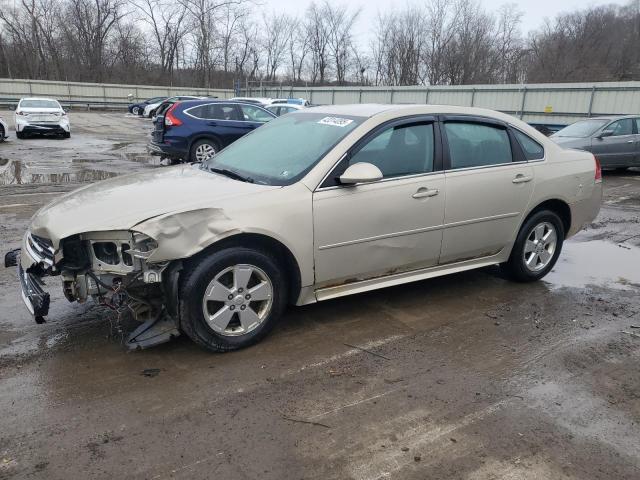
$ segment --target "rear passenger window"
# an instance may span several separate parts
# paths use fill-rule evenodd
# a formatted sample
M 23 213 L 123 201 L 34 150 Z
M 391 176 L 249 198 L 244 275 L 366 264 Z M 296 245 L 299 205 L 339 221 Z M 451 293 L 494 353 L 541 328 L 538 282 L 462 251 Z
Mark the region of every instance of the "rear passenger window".
M 372 163 L 380 169 L 385 178 L 432 172 L 434 156 L 434 138 L 433 123 L 421 123 L 419 124 L 407 124 L 389 128 L 376 135 L 349 159 L 349 165 L 361 162 Z
M 456 169 L 512 163 L 511 147 L 508 134 L 505 129 L 484 124 L 461 122 L 446 122 L 445 126 L 451 162 L 451 169 Z
M 193 107 L 187 110 L 186 113 L 196 118 L 203 119 L 207 118 L 206 113 L 206 105 L 201 106 Z
M 537 142 L 532 139 L 528 136 L 521 132 L 517 130 L 513 130 L 517 139 L 517 140 L 520 145 L 527 160 L 536 160 L 544 158 L 544 150 L 542 146 Z

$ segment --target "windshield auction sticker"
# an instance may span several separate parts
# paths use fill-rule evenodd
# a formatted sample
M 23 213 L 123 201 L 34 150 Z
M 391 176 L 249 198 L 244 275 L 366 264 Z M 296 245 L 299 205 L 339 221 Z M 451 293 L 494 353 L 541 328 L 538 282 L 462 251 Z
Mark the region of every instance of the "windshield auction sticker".
M 320 124 L 340 127 L 344 127 L 348 125 L 354 121 L 351 119 L 342 118 L 336 117 L 325 117 L 317 122 Z

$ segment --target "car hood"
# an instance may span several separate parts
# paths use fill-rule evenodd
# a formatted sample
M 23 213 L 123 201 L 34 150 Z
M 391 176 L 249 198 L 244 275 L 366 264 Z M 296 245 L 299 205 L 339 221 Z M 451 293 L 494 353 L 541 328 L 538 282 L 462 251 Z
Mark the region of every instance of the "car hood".
M 588 149 L 591 145 L 591 137 L 570 137 L 554 136 L 548 137 L 561 147 L 565 148 Z
M 61 113 L 62 110 L 59 108 L 54 108 L 34 107 L 20 107 L 19 111 L 27 113 Z
M 202 170 L 191 165 L 155 169 L 150 171 L 120 176 L 83 187 L 60 197 L 38 211 L 33 217 L 30 229 L 33 234 L 51 239 L 56 249 L 60 240 L 72 235 L 87 232 L 117 230 L 127 230 L 144 221 L 160 215 L 189 211 L 209 207 L 222 207 L 221 203 L 225 200 L 239 196 L 257 194 L 281 187 L 260 185 L 238 181 Z

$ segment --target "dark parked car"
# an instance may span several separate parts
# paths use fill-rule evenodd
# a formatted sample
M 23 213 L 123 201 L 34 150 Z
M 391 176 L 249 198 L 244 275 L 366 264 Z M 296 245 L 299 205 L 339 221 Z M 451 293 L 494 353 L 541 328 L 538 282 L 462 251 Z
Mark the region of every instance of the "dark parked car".
M 129 113 L 136 115 L 142 115 L 146 105 L 151 104 L 162 102 L 166 97 L 154 97 L 141 102 L 129 104 L 128 109 Z
M 148 149 L 152 154 L 176 160 L 199 162 L 207 160 L 229 144 L 274 118 L 274 114 L 257 105 L 243 102 L 235 102 L 220 100 L 203 99 L 175 103 L 162 115 L 157 116 Z
M 579 149 L 591 152 L 600 162 L 603 168 L 623 169 L 640 166 L 640 116 L 604 116 L 602 117 L 595 117 L 579 121 L 572 124 L 549 137 L 564 148 Z

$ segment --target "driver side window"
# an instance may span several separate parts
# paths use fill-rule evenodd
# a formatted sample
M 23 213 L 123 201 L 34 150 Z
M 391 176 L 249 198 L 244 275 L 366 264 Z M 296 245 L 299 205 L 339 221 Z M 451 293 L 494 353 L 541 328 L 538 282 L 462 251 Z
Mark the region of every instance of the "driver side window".
M 268 122 L 273 118 L 260 108 L 248 105 L 240 105 L 241 110 L 245 121 L 260 122 Z
M 605 128 L 605 131 L 612 131 L 611 136 L 616 136 L 629 135 L 633 134 L 633 119 L 622 119 L 611 124 Z
M 432 123 L 415 123 L 413 124 L 404 124 L 387 128 L 376 135 L 360 149 L 350 157 L 348 165 L 363 162 L 374 164 L 381 170 L 384 178 L 388 178 L 423 173 L 433 172 L 434 150 L 434 129 Z

